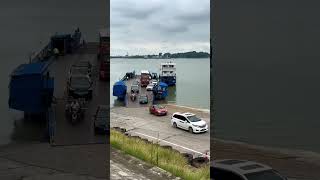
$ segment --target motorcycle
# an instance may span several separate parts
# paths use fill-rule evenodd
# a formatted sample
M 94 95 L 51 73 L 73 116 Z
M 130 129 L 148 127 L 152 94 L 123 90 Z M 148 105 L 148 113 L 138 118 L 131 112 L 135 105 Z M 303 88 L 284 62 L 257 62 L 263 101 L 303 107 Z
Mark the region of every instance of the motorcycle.
M 130 95 L 131 100 L 134 101 L 136 100 L 136 95 L 137 94 L 133 93 Z
M 78 121 L 80 121 L 81 116 L 81 112 L 79 111 L 81 111 L 80 107 L 71 107 L 71 115 L 70 120 L 71 118 L 71 123 L 73 123 L 73 124 Z
M 67 117 L 71 122 L 73 124 L 82 120 L 84 116 L 84 110 L 83 105 L 85 103 L 77 99 L 75 100 L 73 100 L 69 101 L 66 105 L 66 115 Z

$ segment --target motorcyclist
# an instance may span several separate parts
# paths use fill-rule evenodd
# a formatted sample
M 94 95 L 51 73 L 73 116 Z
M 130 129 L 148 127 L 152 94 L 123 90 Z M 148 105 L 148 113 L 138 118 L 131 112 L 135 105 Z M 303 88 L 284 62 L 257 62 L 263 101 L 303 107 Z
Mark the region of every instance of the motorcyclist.
M 76 109 L 78 111 L 80 107 L 80 105 L 77 100 L 73 100 L 71 104 L 71 109 Z
M 131 93 L 131 97 L 130 95 L 132 101 L 133 101 L 137 98 L 136 97 L 135 93 Z

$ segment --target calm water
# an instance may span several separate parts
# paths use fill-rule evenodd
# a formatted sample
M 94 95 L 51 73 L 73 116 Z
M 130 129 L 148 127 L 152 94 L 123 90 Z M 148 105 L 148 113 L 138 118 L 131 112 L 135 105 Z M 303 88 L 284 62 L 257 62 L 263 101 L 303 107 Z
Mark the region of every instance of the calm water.
M 320 65 L 319 40 L 320 22 L 317 20 L 320 14 L 319 7 L 319 1 L 294 1 L 285 0 L 281 1 L 252 1 L 248 2 L 236 1 L 219 5 L 226 11 L 219 11 L 219 21 L 215 23 L 217 38 L 217 52 L 214 58 L 216 62 L 216 81 L 214 85 L 216 97 L 216 116 L 214 121 L 215 131 L 215 136 L 224 139 L 248 142 L 248 143 L 274 147 L 279 147 L 291 149 L 299 149 L 320 152 L 319 136 L 320 116 L 319 110 L 320 94 L 320 76 L 319 69 Z
M 96 41 L 98 29 L 105 27 L 107 22 L 106 11 L 106 6 L 104 1 L 96 0 L 90 1 L 80 0 L 76 1 L 66 0 L 47 1 L 33 0 L 27 1 L 19 0 L 1 1 L 0 12 L 0 20 L 1 24 L 0 33 L 1 38 L 0 49 L 1 60 L 0 73 L 0 113 L 1 117 L 0 128 L 0 144 L 6 144 L 14 140 L 38 140 L 40 136 L 38 132 L 42 125 L 38 122 L 22 122 L 23 113 L 8 109 L 8 91 L 9 75 L 16 66 L 22 63 L 28 62 L 28 54 L 38 49 L 47 43 L 50 36 L 56 32 L 72 32 L 77 26 L 82 31 L 87 41 Z
M 177 75 L 177 82 L 176 87 L 169 87 L 169 95 L 167 99 L 170 102 L 179 105 L 208 109 L 210 108 L 210 67 L 210 63 L 209 59 L 169 59 L 176 63 Z M 169 60 L 161 59 L 120 59 L 116 58 L 111 60 L 110 69 L 111 67 L 110 84 L 110 95 L 111 105 L 113 105 L 115 101 L 116 97 L 112 96 L 112 85 L 124 76 L 126 72 L 135 70 L 137 73 L 144 69 L 151 70 L 149 71 L 159 73 L 160 65 L 161 62 L 166 62 Z

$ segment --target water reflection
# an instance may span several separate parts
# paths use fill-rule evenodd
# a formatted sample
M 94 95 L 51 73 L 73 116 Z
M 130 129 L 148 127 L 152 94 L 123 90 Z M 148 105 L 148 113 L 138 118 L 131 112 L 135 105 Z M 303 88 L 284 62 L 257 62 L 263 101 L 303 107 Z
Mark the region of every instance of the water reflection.
M 168 86 L 168 91 L 167 102 L 170 103 L 176 103 L 176 86 L 170 86 L 169 88 Z

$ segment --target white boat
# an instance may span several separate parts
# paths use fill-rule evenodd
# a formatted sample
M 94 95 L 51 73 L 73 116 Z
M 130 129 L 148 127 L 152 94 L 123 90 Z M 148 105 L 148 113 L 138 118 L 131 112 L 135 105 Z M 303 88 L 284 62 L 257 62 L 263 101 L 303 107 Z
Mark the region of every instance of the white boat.
M 176 63 L 170 62 L 164 62 L 166 63 L 161 63 L 160 67 L 160 71 L 159 78 L 160 82 L 164 82 L 165 83 L 169 86 L 174 86 L 176 83 Z

